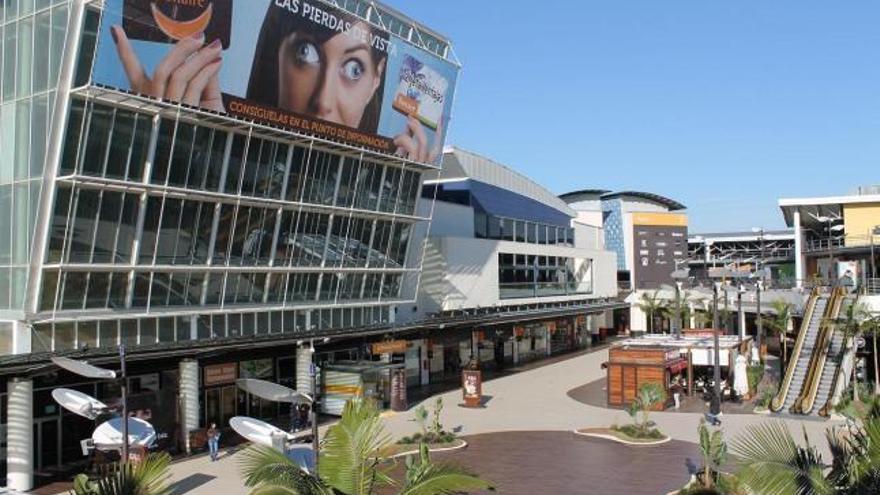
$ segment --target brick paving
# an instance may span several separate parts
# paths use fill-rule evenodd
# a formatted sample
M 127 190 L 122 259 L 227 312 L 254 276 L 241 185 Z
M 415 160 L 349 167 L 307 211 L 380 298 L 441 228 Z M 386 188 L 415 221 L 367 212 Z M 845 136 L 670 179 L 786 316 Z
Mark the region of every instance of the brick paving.
M 460 452 L 434 454 L 432 460 L 455 463 L 468 468 L 494 484 L 497 493 L 508 495 L 534 495 L 543 494 L 566 495 L 598 493 L 616 493 L 632 495 L 655 495 L 667 493 L 683 486 L 700 463 L 699 449 L 695 444 L 677 441 L 655 446 L 629 446 L 605 440 L 577 436 L 570 432 L 508 432 L 476 435 L 468 437 L 469 446 Z M 393 473 L 399 480 L 402 476 L 403 468 L 399 466 Z

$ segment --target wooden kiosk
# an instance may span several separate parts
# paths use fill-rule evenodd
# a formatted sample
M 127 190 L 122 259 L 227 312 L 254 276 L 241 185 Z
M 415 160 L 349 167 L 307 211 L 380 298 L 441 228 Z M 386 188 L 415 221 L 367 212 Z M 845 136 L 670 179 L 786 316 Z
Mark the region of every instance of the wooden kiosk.
M 641 385 L 645 383 L 659 383 L 666 392 L 668 402 L 672 397 L 669 387 L 671 375 L 688 368 L 688 362 L 686 358 L 682 358 L 678 349 L 671 349 L 667 347 L 629 346 L 613 346 L 609 351 L 609 360 L 607 364 L 607 402 L 609 406 L 627 407 L 633 402 Z M 665 410 L 666 404 L 657 404 L 653 410 Z

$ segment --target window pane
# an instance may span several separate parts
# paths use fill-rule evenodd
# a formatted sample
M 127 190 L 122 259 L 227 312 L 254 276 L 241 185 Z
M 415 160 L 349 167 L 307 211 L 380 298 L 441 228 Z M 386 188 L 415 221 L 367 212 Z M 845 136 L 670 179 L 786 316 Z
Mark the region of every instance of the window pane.
M 70 242 L 69 261 L 73 263 L 86 263 L 90 261 L 92 244 L 100 200 L 99 192 L 94 190 L 80 189 L 75 192 L 77 197 L 75 213 L 68 235 Z
M 82 173 L 86 175 L 102 176 L 104 169 L 104 162 L 112 124 L 113 114 L 113 109 L 102 105 L 93 105 L 92 112 L 90 118 L 85 150 L 82 166 Z
M 131 155 L 127 171 L 127 178 L 132 181 L 139 182 L 143 182 L 144 165 L 148 155 L 150 138 L 152 126 L 152 119 L 144 115 L 135 115 L 133 138 L 131 148 Z
M 119 218 L 122 211 L 122 194 L 114 191 L 104 191 L 102 194 L 100 212 L 95 239 L 95 247 L 92 261 L 95 263 L 112 263 L 118 261 L 114 259 L 115 245 L 118 238 L 118 231 Z
M 51 25 L 51 12 L 47 11 L 41 13 L 35 17 L 35 33 L 34 54 L 34 63 L 33 88 L 34 92 L 45 90 L 47 86 L 48 70 L 50 62 L 49 57 L 49 44 Z
M 125 179 L 127 175 L 127 169 L 129 153 L 132 141 L 135 121 L 135 117 L 132 113 L 122 110 L 117 110 L 112 132 L 112 139 L 110 142 L 110 147 L 105 176 L 109 178 L 118 179 Z
M 60 167 L 61 175 L 67 175 L 73 173 L 77 166 L 77 159 L 80 148 L 80 142 L 82 135 L 82 127 L 84 124 L 84 115 L 85 103 L 80 100 L 73 99 L 71 103 L 70 112 L 67 125 L 67 130 L 65 133 L 65 140 Z
M 68 310 L 73 309 L 83 309 L 84 297 L 86 295 L 87 283 L 87 274 L 80 272 L 67 272 L 64 276 L 64 282 L 62 300 L 62 309 Z

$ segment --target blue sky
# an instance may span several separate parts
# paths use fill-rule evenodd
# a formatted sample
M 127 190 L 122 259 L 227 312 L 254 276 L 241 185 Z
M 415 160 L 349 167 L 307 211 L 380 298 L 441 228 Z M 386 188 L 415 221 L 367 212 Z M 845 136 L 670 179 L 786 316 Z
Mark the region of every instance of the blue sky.
M 669 196 L 688 205 L 692 232 L 783 226 L 777 198 L 841 194 L 862 185 L 880 182 L 880 2 L 866 0 L 839 2 L 812 0 L 759 1 L 651 0 L 557 1 L 483 0 L 386 1 L 391 5 L 452 38 L 462 69 L 448 142 L 503 162 L 557 193 L 584 188 L 645 190 Z

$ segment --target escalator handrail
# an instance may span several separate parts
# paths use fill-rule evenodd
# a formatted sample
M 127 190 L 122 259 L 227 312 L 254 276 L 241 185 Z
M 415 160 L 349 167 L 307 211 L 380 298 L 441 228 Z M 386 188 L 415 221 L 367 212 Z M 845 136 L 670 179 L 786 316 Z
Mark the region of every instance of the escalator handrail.
M 819 411 L 818 414 L 823 417 L 829 417 L 833 408 L 833 403 L 836 390 L 840 383 L 840 376 L 842 372 L 843 363 L 850 346 L 848 344 L 849 340 L 856 337 L 844 334 L 842 339 L 841 346 L 834 361 L 836 365 L 828 397 L 825 403 Z M 857 304 L 858 295 L 851 302 L 852 305 Z M 835 332 L 838 331 L 835 324 Z
M 771 402 L 770 408 L 772 412 L 778 412 L 784 406 L 792 379 L 803 344 L 810 325 L 815 307 L 820 297 L 818 288 L 813 288 L 810 295 L 799 330 L 795 345 L 789 360 L 788 366 L 778 392 Z
M 801 395 L 795 403 L 792 410 L 808 415 L 814 404 L 824 366 L 826 360 L 835 326 L 834 321 L 837 317 L 845 297 L 845 291 L 841 288 L 836 288 L 833 293 L 823 321 L 818 340 L 813 352 L 807 374 L 806 380 Z

